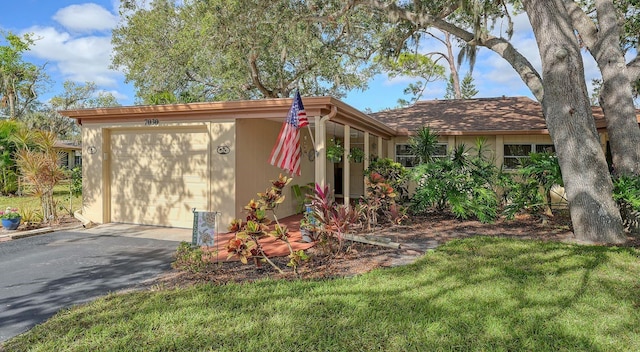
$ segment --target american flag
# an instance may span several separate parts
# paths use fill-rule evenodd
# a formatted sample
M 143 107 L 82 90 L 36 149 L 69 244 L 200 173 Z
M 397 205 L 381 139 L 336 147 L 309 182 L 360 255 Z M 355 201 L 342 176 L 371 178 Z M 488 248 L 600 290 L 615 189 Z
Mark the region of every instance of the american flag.
M 299 129 L 308 125 L 308 119 L 299 93 L 297 91 L 285 122 L 283 124 L 276 143 L 271 152 L 270 161 L 271 164 L 287 171 L 292 175 L 300 176 L 300 134 Z

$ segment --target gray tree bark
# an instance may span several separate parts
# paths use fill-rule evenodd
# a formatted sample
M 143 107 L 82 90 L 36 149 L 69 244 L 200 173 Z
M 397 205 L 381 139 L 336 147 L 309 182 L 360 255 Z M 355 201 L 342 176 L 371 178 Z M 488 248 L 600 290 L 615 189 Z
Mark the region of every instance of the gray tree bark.
M 635 175 L 640 173 L 640 128 L 637 121 L 632 92 L 630 79 L 620 43 L 620 28 L 616 14 L 616 10 L 611 0 L 595 0 L 597 14 L 598 26 L 584 13 L 577 3 L 570 1 L 565 2 L 566 8 L 582 40 L 596 61 L 601 72 L 603 84 L 600 95 L 600 105 L 604 111 L 614 167 L 616 174 L 625 175 Z
M 612 197 L 612 185 L 603 151 L 600 144 L 588 97 L 582 60 L 573 30 L 573 26 L 561 0 L 527 0 L 522 2 L 532 25 L 542 60 L 542 80 L 544 91 L 542 103 L 548 128 L 556 149 L 563 175 L 575 236 L 583 240 L 597 242 L 620 243 L 625 241 L 620 213 Z

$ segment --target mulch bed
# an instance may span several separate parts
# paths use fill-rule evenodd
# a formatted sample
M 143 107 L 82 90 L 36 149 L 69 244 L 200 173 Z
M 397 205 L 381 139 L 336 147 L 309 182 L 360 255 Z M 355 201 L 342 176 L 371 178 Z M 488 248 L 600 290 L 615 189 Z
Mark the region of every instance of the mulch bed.
M 327 279 L 341 277 L 348 277 L 365 273 L 377 268 L 387 267 L 409 263 L 426 252 L 417 248 L 433 248 L 433 244 L 441 245 L 449 240 L 479 235 L 566 242 L 575 242 L 575 238 L 571 230 L 571 222 L 567 213 L 561 213 L 551 218 L 544 218 L 528 215 L 520 215 L 512 220 L 501 219 L 493 224 L 484 224 L 474 220 L 460 220 L 448 213 L 430 213 L 423 216 L 413 218 L 405 224 L 376 230 L 373 234 L 389 238 L 393 241 L 401 243 L 401 250 L 360 243 L 350 242 L 347 252 L 328 258 L 318 246 L 306 250 L 311 258 L 299 267 L 296 275 L 291 269 L 286 267 L 287 258 L 272 258 L 286 273 L 280 274 L 265 262 L 259 267 L 252 263 L 244 265 L 236 261 L 211 265 L 207 270 L 193 274 L 176 270 L 148 283 L 150 288 L 163 288 L 182 287 L 200 283 L 226 284 L 231 282 L 244 283 L 264 279 Z M 630 238 L 629 245 L 635 246 L 636 242 Z

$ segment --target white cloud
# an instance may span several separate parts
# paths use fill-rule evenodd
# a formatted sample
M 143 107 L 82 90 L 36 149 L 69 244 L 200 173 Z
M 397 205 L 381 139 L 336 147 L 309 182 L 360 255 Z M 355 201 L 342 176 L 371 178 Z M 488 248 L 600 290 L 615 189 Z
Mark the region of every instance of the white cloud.
M 84 3 L 86 4 L 71 5 L 61 9 L 53 16 L 53 19 L 69 30 L 73 32 L 109 31 L 115 27 L 117 23 L 117 17 L 103 7 L 93 3 Z
M 109 36 L 87 36 L 75 37 L 68 33 L 58 31 L 51 27 L 31 27 L 24 32 L 33 32 L 35 37 L 39 38 L 29 52 L 38 58 L 46 61 L 62 74 L 65 80 L 71 80 L 79 82 L 92 81 L 100 86 L 115 87 L 117 78 L 121 73 L 109 69 L 112 47 Z
M 101 93 L 112 94 L 116 99 L 117 100 L 121 102 L 124 101 L 128 100 L 130 97 L 119 92 L 120 91 L 112 90 L 101 90 L 95 94 L 97 96 Z

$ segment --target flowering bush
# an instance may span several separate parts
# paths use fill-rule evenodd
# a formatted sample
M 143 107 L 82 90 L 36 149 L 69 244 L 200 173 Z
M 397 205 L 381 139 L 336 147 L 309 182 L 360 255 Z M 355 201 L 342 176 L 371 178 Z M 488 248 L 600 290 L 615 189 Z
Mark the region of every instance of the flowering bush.
M 21 216 L 17 208 L 15 208 L 7 207 L 4 211 L 0 211 L 0 219 L 13 219 L 20 218 Z

